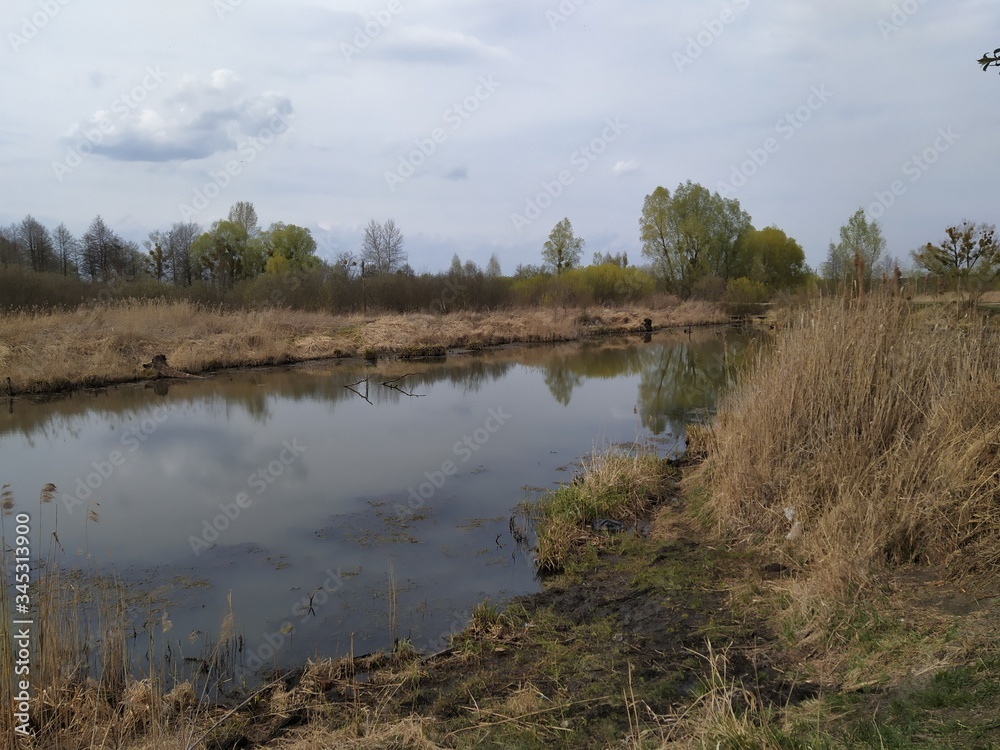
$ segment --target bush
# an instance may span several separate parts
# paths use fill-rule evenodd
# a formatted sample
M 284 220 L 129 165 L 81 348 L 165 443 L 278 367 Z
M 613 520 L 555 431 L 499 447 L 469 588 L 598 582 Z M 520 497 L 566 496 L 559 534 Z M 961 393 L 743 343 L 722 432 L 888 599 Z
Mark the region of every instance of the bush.
M 728 281 L 723 299 L 729 307 L 732 314 L 739 315 L 751 314 L 757 311 L 762 304 L 767 302 L 770 296 L 770 292 L 764 283 L 741 277 Z
M 649 274 L 638 268 L 621 268 L 613 263 L 568 270 L 558 276 L 539 274 L 514 281 L 512 287 L 516 300 L 522 304 L 545 305 L 583 306 L 590 304 L 616 305 L 645 299 L 655 291 L 655 281 Z
M 697 281 L 692 287 L 691 297 L 697 299 L 714 302 L 720 301 L 725 294 L 727 285 L 725 279 L 715 276 L 705 276 Z

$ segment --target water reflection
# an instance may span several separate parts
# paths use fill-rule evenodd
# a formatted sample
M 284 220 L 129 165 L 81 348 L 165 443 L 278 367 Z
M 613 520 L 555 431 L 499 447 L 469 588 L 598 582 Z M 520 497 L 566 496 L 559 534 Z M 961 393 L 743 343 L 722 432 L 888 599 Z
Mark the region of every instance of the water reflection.
M 508 517 L 528 487 L 549 487 L 568 478 L 568 471 L 580 457 L 610 444 L 665 438 L 666 449 L 683 447 L 683 424 L 712 409 L 731 372 L 748 356 L 745 338 L 709 331 L 687 337 L 666 335 L 498 350 L 434 361 L 327 362 L 222 373 L 200 380 L 151 382 L 32 402 L 19 398 L 0 418 L 1 482 L 11 482 L 18 506 L 35 512 L 38 532 L 58 527 L 68 563 L 114 568 L 150 596 L 143 619 L 168 613 L 177 633 L 216 631 L 227 612 L 230 591 L 249 653 L 280 639 L 275 658 L 287 663 L 317 652 L 342 652 L 353 641 L 358 652 L 388 645 L 388 565 L 398 573 L 398 632 L 428 651 L 478 601 L 522 594 L 537 588 L 530 562 L 513 553 Z M 57 485 L 57 499 L 43 508 L 37 504 L 38 490 L 50 481 Z M 173 654 L 194 646 L 170 641 Z M 88 514 L 99 508 L 97 523 Z
M 39 398 L 34 401 L 8 399 L 8 413 L 0 419 L 0 434 L 17 433 L 32 446 L 37 439 L 66 435 L 79 437 L 80 416 L 114 417 L 124 423 L 134 421 L 158 398 L 191 403 L 208 400 L 224 402 L 227 418 L 239 410 L 263 427 L 271 421 L 277 400 L 321 401 L 333 406 L 360 396 L 348 387 L 364 377 L 368 389 L 364 391 L 374 405 L 397 404 L 435 383 L 447 383 L 465 394 L 475 393 L 519 365 L 541 370 L 546 387 L 558 404 L 569 406 L 575 389 L 588 380 L 641 376 L 636 401 L 644 424 L 656 435 L 668 428 L 663 415 L 681 415 L 695 408 L 714 408 L 716 395 L 726 384 L 726 373 L 744 362 L 749 339 L 717 329 L 694 336 L 660 335 L 649 345 L 637 338 L 509 349 L 451 358 L 445 361 L 384 361 L 377 364 L 329 363 L 225 372 L 201 380 L 181 381 L 155 380 L 139 386 L 127 385 Z

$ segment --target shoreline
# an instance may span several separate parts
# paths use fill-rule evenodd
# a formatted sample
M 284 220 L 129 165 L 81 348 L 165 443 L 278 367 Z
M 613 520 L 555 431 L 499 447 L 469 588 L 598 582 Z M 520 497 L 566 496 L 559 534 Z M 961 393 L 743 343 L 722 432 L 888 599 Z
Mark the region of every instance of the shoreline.
M 166 303 L 153 301 L 43 313 L 20 313 L 0 318 L 0 377 L 10 378 L 5 387 L 6 396 L 58 394 L 82 389 L 159 379 L 163 376 L 141 366 L 164 354 L 169 369 L 183 377 L 245 367 L 276 366 L 328 360 L 439 357 L 455 352 L 488 350 L 503 346 L 563 342 L 614 335 L 645 333 L 644 318 L 652 319 L 652 330 L 731 324 L 731 316 L 719 306 L 693 301 L 659 309 L 633 307 L 584 309 L 528 308 L 487 313 L 339 315 L 276 309 L 228 312 L 202 308 L 187 302 Z

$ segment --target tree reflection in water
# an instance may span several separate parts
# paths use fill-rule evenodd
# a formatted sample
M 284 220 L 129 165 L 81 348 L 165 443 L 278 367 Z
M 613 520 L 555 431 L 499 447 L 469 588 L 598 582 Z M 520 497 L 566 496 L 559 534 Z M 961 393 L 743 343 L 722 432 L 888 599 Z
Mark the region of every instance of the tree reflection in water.
M 736 370 L 743 365 L 751 348 L 748 336 L 734 331 L 719 329 L 692 336 L 664 336 L 648 343 L 640 343 L 637 339 L 580 346 L 569 350 L 563 346 L 546 353 L 540 352 L 531 358 L 544 370 L 544 382 L 559 404 L 569 405 L 574 389 L 589 378 L 607 379 L 639 374 L 636 408 L 643 425 L 656 436 L 668 432 L 680 435 L 693 410 L 703 409 L 708 413 L 713 412 L 718 397 Z

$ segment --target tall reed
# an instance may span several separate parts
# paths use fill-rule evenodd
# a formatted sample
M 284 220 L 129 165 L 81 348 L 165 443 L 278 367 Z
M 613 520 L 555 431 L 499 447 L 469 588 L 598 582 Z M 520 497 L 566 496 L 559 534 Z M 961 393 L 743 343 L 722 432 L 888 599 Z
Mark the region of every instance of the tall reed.
M 793 558 L 809 571 L 795 597 L 806 615 L 828 616 L 851 597 L 864 597 L 880 571 L 893 562 L 936 563 L 958 572 L 996 572 L 1000 549 L 1000 335 L 988 320 L 971 313 L 963 317 L 940 308 L 917 310 L 898 300 L 874 296 L 866 301 L 821 303 L 802 313 L 796 323 L 784 331 L 722 402 L 715 424 L 700 436 L 708 457 L 688 483 L 708 489 L 706 509 L 719 531 L 733 539 L 755 541 Z

